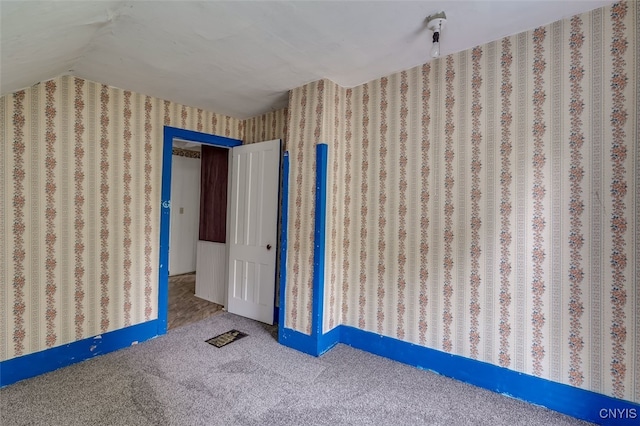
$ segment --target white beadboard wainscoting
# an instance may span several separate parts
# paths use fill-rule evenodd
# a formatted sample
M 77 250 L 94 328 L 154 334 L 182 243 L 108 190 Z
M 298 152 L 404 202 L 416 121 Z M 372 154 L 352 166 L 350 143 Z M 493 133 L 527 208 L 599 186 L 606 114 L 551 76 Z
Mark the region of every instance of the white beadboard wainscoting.
M 197 246 L 196 286 L 195 295 L 198 297 L 222 305 L 226 305 L 226 291 L 227 287 L 226 272 L 227 257 L 226 252 L 227 248 L 225 243 L 221 243 L 199 240 Z

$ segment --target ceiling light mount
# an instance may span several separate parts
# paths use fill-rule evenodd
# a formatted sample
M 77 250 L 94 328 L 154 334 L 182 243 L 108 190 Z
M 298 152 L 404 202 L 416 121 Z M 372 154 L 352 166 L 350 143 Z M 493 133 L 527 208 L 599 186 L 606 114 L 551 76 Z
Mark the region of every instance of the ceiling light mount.
M 427 24 L 427 28 L 433 32 L 433 44 L 431 52 L 431 57 L 436 58 L 440 56 L 440 34 L 446 22 L 446 16 L 444 12 L 440 12 L 435 14 L 431 15 L 426 18 Z

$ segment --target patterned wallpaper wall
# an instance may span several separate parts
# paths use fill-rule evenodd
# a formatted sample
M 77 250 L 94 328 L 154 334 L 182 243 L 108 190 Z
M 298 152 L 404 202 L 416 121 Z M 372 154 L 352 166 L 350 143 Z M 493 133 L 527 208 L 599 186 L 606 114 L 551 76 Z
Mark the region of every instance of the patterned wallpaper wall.
M 289 186 L 289 200 L 287 262 L 286 326 L 310 334 L 311 330 L 311 314 L 313 267 L 313 252 L 315 209 L 315 145 L 320 142 L 333 141 L 337 133 L 333 125 L 329 125 L 330 115 L 336 110 L 327 106 L 336 103 L 334 92 L 337 96 L 342 89 L 334 83 L 324 79 L 290 91 L 289 102 L 289 120 L 287 138 L 290 157 Z
M 640 15 L 638 1 L 617 4 L 450 56 L 348 90 L 324 80 L 291 91 L 289 109 L 289 148 L 291 155 L 287 326 L 309 334 L 310 320 L 315 142 L 326 142 L 330 146 L 325 318 L 324 330 L 344 324 L 640 403 L 640 150 L 638 146 Z
M 59 77 L 0 99 L 0 198 L 3 204 L 0 215 L 0 361 L 27 354 L 145 321 L 157 318 L 159 215 L 163 124 L 242 139 L 242 122 L 236 119 L 71 77 Z
M 288 108 L 272 111 L 263 115 L 243 120 L 242 124 L 243 132 L 243 143 L 247 144 L 277 139 L 283 139 L 283 153 L 286 149 L 286 140 L 288 116 Z
M 172 150 L 172 155 L 175 156 L 179 156 L 188 158 L 199 159 L 201 158 L 201 154 L 200 151 L 198 151 L 187 149 L 178 148 L 174 147 Z

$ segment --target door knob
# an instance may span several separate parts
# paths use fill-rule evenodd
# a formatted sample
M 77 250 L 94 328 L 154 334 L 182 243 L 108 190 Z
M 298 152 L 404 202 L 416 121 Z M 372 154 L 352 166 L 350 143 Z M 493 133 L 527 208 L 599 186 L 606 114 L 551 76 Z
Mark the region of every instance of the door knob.
M 266 247 L 267 249 L 268 250 L 269 250 L 273 247 L 269 244 L 268 243 Z

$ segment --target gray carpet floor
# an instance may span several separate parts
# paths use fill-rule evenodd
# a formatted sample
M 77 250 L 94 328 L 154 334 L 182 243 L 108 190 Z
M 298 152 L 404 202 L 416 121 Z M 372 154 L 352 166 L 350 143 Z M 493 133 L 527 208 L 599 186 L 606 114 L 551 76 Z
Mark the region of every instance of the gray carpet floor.
M 315 358 L 277 344 L 274 329 L 231 314 L 225 313 L 171 331 L 165 336 L 0 389 L 0 425 L 17 425 L 437 425 L 581 425 L 585 423 L 552 411 L 354 349 L 340 344 L 320 358 Z M 250 335 L 220 349 L 205 343 L 208 339 L 233 328 L 246 332 Z

